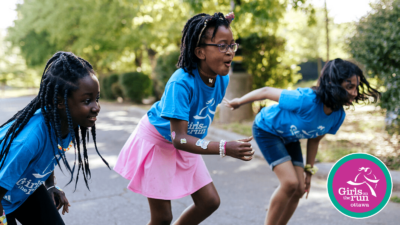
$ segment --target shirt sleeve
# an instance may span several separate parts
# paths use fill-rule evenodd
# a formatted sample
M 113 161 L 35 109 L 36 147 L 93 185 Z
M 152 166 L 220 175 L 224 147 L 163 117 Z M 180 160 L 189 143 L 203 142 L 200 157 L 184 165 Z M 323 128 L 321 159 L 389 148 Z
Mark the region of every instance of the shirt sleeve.
M 166 119 L 170 119 L 172 118 L 182 120 L 189 121 L 190 103 L 190 98 L 191 94 L 189 88 L 179 83 L 175 82 L 170 82 L 166 87 L 165 92 L 165 96 L 162 100 L 162 107 L 160 116 Z
M 11 144 L 11 147 L 3 166 L 0 172 L 0 186 L 10 191 L 23 174 L 28 167 L 30 163 L 35 156 L 32 151 L 26 148 L 23 142 L 16 141 Z M 30 147 L 35 148 L 35 145 Z
M 340 117 L 337 123 L 333 126 L 331 128 L 328 132 L 330 134 L 331 134 L 335 135 L 344 121 L 346 115 L 345 114 L 344 110 L 342 108 L 340 112 Z
M 281 93 L 279 100 L 279 106 L 282 110 L 283 109 L 296 112 L 300 112 L 303 104 L 304 95 L 298 90 L 283 90 Z

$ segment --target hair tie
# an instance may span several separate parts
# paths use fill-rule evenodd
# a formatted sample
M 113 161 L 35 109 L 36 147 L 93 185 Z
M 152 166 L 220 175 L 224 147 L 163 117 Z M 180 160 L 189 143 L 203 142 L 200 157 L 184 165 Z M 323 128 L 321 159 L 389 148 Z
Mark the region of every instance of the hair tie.
M 206 19 L 204 23 L 204 25 L 199 35 L 197 45 L 195 46 L 199 46 L 199 41 L 200 43 L 201 36 L 207 25 L 207 22 L 211 20 L 211 18 L 207 19 Z

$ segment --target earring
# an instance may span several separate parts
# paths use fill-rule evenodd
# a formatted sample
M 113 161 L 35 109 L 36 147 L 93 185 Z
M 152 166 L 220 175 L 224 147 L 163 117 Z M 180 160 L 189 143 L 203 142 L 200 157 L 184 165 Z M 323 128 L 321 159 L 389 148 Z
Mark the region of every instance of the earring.
M 213 79 L 211 78 L 209 78 L 209 83 L 213 83 Z

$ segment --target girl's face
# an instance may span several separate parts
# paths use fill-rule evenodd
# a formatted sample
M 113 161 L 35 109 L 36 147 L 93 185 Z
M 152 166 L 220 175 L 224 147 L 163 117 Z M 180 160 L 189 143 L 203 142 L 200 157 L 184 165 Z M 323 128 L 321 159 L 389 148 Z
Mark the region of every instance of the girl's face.
M 207 73 L 215 75 L 220 75 L 224 76 L 228 74 L 230 69 L 232 60 L 235 54 L 230 47 L 227 52 L 221 53 L 218 46 L 202 46 L 203 50 L 202 52 L 204 56 L 200 58 L 201 62 L 205 64 L 205 68 L 202 64 L 202 69 Z M 222 44 L 229 45 L 235 43 L 231 29 L 228 27 L 223 26 L 219 26 L 217 31 L 213 40 L 209 38 L 206 40 L 204 44 Z M 207 34 L 207 37 L 212 37 L 212 32 L 213 34 L 215 28 L 211 27 L 206 30 Z
M 98 79 L 95 75 L 91 75 L 83 77 L 79 81 L 79 89 L 71 93 L 73 94 L 68 99 L 68 105 L 73 122 L 75 127 L 77 125 L 85 127 L 91 127 L 95 125 L 96 118 L 100 110 L 100 105 L 98 101 L 100 93 L 100 87 Z
M 357 96 L 358 94 L 357 88 L 359 84 L 359 81 L 360 77 L 356 75 L 353 76 L 345 80 L 341 85 L 348 93 L 349 97 L 348 102 L 344 105 L 348 106 L 352 105 L 352 103 Z

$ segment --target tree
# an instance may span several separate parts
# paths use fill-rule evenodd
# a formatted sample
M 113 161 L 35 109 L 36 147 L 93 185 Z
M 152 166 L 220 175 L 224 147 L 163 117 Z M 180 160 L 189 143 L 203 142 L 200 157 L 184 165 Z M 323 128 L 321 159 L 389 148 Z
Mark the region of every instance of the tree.
M 379 84 L 383 85 L 386 90 L 382 95 L 380 105 L 387 110 L 387 123 L 398 132 L 400 131 L 399 127 L 400 99 L 400 36 L 398 35 L 400 32 L 400 0 L 381 0 L 380 2 L 371 5 L 373 10 L 366 16 L 361 19 L 356 27 L 356 31 L 349 41 L 350 52 L 356 60 L 364 64 L 368 77 L 375 77 L 379 80 Z

